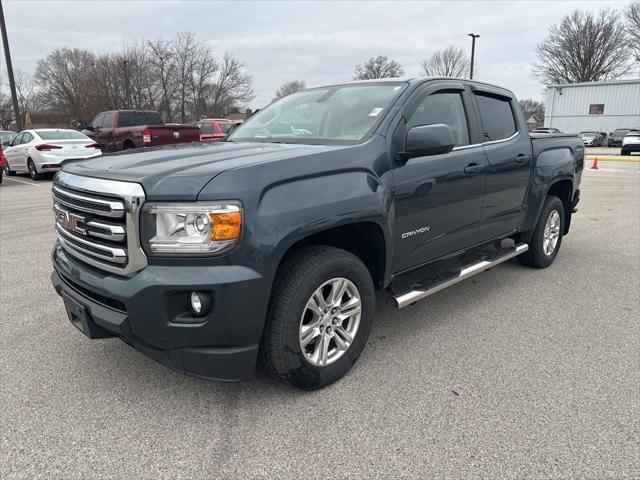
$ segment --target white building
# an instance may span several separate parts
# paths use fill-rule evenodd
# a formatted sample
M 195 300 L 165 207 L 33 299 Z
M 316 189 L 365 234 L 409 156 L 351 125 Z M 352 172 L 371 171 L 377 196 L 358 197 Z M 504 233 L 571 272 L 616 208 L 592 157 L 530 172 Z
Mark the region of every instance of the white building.
M 546 92 L 545 115 L 544 126 L 555 128 L 567 133 L 571 133 L 583 131 L 596 131 L 608 133 L 618 128 L 640 128 L 640 79 L 631 80 L 592 82 L 558 85 L 553 85 L 547 88 Z

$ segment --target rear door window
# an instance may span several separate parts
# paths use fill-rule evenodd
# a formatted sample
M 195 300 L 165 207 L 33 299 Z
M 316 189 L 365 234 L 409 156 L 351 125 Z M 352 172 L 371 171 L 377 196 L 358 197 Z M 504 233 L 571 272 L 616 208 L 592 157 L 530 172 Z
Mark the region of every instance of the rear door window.
M 510 99 L 500 98 L 482 94 L 476 94 L 476 98 L 479 109 L 484 135 L 484 141 L 493 141 L 505 139 L 510 137 L 517 132 L 516 123 Z
M 126 127 L 133 126 L 135 123 L 135 116 L 134 112 L 121 112 L 119 115 L 119 126 L 122 127 Z
M 135 115 L 135 121 L 134 125 L 138 126 L 147 124 L 147 120 L 146 115 L 142 112 L 136 112 Z
M 199 124 L 200 129 L 203 134 L 212 134 L 214 133 L 214 129 L 213 124 L 207 123 L 201 123 L 203 124 Z
M 157 113 L 148 112 L 146 113 L 145 114 L 146 119 L 145 121 L 147 125 L 162 125 L 163 123 L 161 116 Z

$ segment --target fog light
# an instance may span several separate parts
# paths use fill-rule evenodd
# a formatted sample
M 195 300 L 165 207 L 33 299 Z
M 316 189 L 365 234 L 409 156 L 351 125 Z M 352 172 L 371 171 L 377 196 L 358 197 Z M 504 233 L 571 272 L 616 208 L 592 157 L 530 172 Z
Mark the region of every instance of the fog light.
M 208 314 L 210 310 L 211 306 L 211 300 L 209 295 L 205 293 L 201 292 L 192 292 L 190 296 L 190 308 L 193 315 L 197 317 L 202 317 Z

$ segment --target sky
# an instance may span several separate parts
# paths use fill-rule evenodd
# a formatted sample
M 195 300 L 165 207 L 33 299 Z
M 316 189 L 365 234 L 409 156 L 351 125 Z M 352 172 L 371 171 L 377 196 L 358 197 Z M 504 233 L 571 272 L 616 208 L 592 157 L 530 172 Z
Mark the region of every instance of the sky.
M 217 54 L 229 52 L 242 61 L 248 73 L 253 76 L 256 96 L 250 107 L 262 107 L 269 102 L 280 85 L 289 80 L 302 79 L 309 87 L 351 80 L 355 66 L 373 56 L 384 55 L 401 63 L 407 77 L 420 77 L 420 62 L 448 44 L 456 44 L 470 51 L 471 41 L 467 34 L 473 32 L 481 35 L 476 44 L 476 79 L 509 88 L 520 98 L 543 100 L 543 86 L 530 74 L 530 65 L 535 59 L 535 46 L 545 38 L 548 28 L 574 9 L 597 10 L 605 6 L 621 10 L 629 1 L 426 1 L 262 1 L 140 0 L 118 1 L 2 0 L 14 69 L 32 74 L 38 61 L 58 47 L 77 47 L 100 53 L 121 49 L 128 42 L 170 37 L 177 32 L 192 31 L 208 42 Z M 0 81 L 6 89 L 6 69 L 3 53 Z

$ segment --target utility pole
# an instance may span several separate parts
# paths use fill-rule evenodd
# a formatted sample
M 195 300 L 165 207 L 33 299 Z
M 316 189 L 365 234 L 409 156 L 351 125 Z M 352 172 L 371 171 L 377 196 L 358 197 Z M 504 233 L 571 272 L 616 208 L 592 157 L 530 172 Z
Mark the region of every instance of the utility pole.
M 127 60 L 123 60 L 124 75 L 125 85 L 125 103 L 126 103 L 125 107 L 126 109 L 130 109 L 130 92 L 129 81 L 127 73 L 127 68 L 129 61 Z
M 470 59 L 470 79 L 473 79 L 474 66 L 475 52 L 475 44 L 476 38 L 480 38 L 480 34 L 470 33 L 467 35 L 472 38 L 471 61 Z
M 17 131 L 19 132 L 23 129 L 22 120 L 20 113 L 12 65 L 5 21 L 2 4 L 1 0 L 0 1 L 0 26 L 7 67 L 7 71 L 9 82 Z

